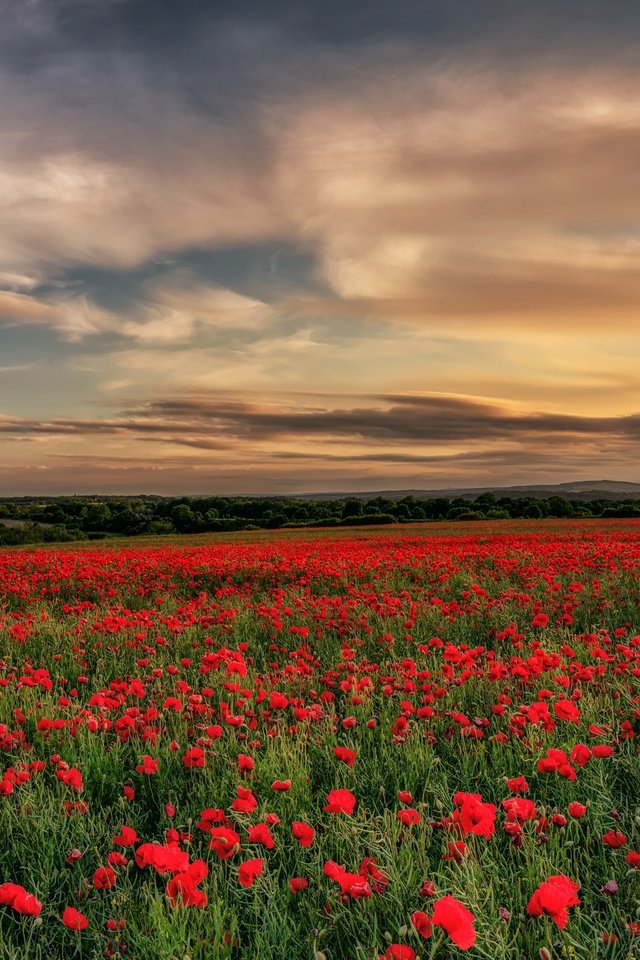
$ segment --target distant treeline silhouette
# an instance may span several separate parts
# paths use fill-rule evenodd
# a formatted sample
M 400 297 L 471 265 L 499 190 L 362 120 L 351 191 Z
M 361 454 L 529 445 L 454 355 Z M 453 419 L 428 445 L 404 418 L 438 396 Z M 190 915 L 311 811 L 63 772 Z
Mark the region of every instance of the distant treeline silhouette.
M 322 500 L 279 497 L 229 497 L 225 496 L 169 498 L 151 495 L 117 496 L 24 497 L 0 499 L 0 545 L 55 542 L 123 536 L 177 534 L 263 529 L 399 524 L 412 522 L 515 519 L 640 517 L 640 500 L 583 500 L 554 496 L 546 498 L 498 496 L 492 493 L 483 493 L 473 499 L 461 497 L 436 497 L 421 499 L 411 495 L 396 499 L 379 496 L 368 499 L 353 497 Z

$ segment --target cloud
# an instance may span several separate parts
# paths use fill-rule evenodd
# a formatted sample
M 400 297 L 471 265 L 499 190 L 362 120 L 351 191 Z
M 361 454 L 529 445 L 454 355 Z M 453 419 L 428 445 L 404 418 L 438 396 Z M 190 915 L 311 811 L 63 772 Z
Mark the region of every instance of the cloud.
M 267 324 L 274 312 L 265 302 L 223 288 L 194 281 L 186 271 L 166 275 L 159 281 L 152 281 L 142 287 L 139 298 L 133 302 L 128 310 L 121 312 L 104 309 L 84 295 L 73 295 L 63 292 L 46 298 L 0 290 L 0 320 L 46 325 L 59 331 L 69 340 L 76 341 L 92 335 L 111 333 L 142 343 L 158 345 L 189 342 L 199 327 L 226 328 L 234 330 L 256 329 Z
M 209 398 L 201 396 L 164 398 L 150 401 L 122 411 L 119 416 L 101 419 L 55 418 L 48 420 L 31 420 L 15 417 L 0 417 L 0 433 L 11 435 L 83 436 L 97 433 L 132 436 L 138 439 L 155 437 L 158 442 L 202 446 L 206 449 L 239 441 L 257 443 L 284 439 L 298 443 L 307 442 L 389 444 L 391 448 L 411 444 L 419 446 L 445 445 L 451 448 L 460 443 L 480 444 L 499 441 L 525 444 L 529 442 L 559 443 L 610 440 L 634 443 L 640 438 L 640 414 L 614 417 L 591 417 L 519 409 L 513 405 L 461 396 L 423 395 L 382 395 L 376 398 L 362 397 L 360 405 L 337 407 L 326 401 L 307 405 L 272 397 L 271 402 L 256 403 L 223 395 Z

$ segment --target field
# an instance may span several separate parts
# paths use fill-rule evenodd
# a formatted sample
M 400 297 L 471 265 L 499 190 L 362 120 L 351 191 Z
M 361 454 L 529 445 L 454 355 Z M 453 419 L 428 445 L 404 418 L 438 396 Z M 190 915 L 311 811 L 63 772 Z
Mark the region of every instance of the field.
M 56 550 L 0 551 L 0 960 L 119 957 L 135 960 L 402 960 L 463 957 L 503 960 L 635 958 L 640 948 L 640 523 L 551 521 L 538 524 L 425 525 L 384 531 L 241 535 Z

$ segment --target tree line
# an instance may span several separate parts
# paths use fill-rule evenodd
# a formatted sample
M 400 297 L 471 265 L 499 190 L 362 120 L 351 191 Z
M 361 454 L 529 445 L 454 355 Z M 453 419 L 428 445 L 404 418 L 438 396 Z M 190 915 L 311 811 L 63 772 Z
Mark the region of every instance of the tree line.
M 323 526 L 396 524 L 409 522 L 517 519 L 617 517 L 640 517 L 640 501 L 593 499 L 587 501 L 556 496 L 546 498 L 498 496 L 492 493 L 483 493 L 473 499 L 462 497 L 435 497 L 421 499 L 411 495 L 396 499 L 380 496 L 370 498 L 350 497 L 322 500 L 280 497 L 188 497 L 170 498 L 150 495 L 99 497 L 80 496 L 39 498 L 32 497 L 0 499 L 0 544 L 13 545 L 105 538 L 115 536 L 157 535 Z

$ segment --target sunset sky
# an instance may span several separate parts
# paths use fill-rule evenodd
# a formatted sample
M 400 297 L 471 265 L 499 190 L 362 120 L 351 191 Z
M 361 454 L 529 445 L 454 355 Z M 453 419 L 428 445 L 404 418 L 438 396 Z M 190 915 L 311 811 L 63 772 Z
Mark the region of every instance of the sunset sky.
M 0 495 L 75 493 L 273 493 L 503 485 L 600 478 L 640 481 L 640 4 L 635 0 L 283 0 L 0 0 Z

